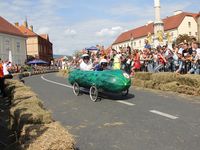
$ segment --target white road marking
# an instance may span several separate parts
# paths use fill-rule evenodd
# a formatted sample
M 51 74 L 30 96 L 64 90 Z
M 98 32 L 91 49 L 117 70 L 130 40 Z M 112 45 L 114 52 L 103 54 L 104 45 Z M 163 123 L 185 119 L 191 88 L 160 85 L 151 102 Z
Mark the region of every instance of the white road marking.
M 124 104 L 131 106 L 134 106 L 135 104 L 129 102 L 118 100 L 120 101 L 116 101 L 116 102 Z
M 70 88 L 74 88 L 73 87 L 65 84 L 60 83 L 46 79 L 42 76 L 41 77 L 42 79 L 50 83 L 52 83 L 66 87 Z
M 158 111 L 154 110 L 150 110 L 150 112 L 163 116 L 171 119 L 177 119 L 178 117 L 168 114 Z

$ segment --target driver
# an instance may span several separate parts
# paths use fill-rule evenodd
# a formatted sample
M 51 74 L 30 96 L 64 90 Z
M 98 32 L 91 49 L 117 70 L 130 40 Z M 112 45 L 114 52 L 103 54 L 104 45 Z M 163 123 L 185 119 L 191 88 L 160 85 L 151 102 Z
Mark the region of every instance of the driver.
M 80 64 L 80 70 L 84 70 L 87 71 L 92 70 L 93 65 L 92 64 L 90 61 L 90 58 L 88 54 L 83 54 L 82 57 L 82 62 Z
M 97 71 L 101 71 L 109 69 L 108 68 L 108 61 L 106 59 L 102 59 L 99 64 L 95 66 L 94 70 Z

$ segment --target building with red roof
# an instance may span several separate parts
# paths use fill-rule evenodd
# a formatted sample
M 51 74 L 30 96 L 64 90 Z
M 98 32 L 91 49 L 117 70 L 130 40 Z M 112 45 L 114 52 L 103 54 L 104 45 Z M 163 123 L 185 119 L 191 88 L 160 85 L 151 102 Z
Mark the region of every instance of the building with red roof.
M 5 60 L 9 60 L 10 61 L 14 64 L 24 64 L 24 63 L 26 59 L 26 38 L 23 34 L 22 32 L 9 22 L 2 17 L 0 15 L 0 55 L 1 59 L 5 61 Z
M 164 42 L 162 43 L 167 43 L 169 44 L 176 40 L 177 36 L 181 34 L 187 34 L 191 36 L 197 37 L 198 33 L 197 22 L 198 13 L 193 13 L 178 11 L 176 11 L 173 16 L 167 17 L 163 19 L 162 20 L 164 24 L 164 32 L 163 37 L 165 37 Z M 154 37 L 154 22 L 150 22 L 145 25 L 131 30 L 130 30 L 119 35 L 112 45 L 112 48 L 117 49 L 117 50 L 122 48 L 123 47 L 131 46 L 132 48 L 139 49 L 143 49 L 145 44 L 145 40 L 151 41 L 150 42 L 150 43 L 153 47 Z
M 50 42 L 48 34 L 42 34 L 40 35 L 34 32 L 33 30 L 33 26 L 28 27 L 28 24 L 26 20 L 20 27 L 19 24 L 20 23 L 15 23 L 15 26 L 22 32 L 25 37 L 27 37 L 27 42 L 26 40 L 27 46 L 27 54 L 29 59 L 32 58 L 42 59 L 43 60 L 49 62 L 53 59 L 53 44 Z

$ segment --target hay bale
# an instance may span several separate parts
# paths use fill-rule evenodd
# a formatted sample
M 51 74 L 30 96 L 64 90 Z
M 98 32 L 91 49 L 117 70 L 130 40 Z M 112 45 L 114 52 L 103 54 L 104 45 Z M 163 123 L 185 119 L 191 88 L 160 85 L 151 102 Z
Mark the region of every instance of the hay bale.
M 5 91 L 7 94 L 7 95 L 11 95 L 11 93 L 12 93 L 14 89 L 22 87 L 24 87 L 24 84 L 16 80 L 6 80 L 6 84 Z
M 5 87 L 5 92 L 7 95 L 11 95 L 11 94 L 15 88 L 15 86 L 16 85 L 13 84 L 9 85 Z
M 17 83 L 19 81 L 11 79 L 6 79 L 5 81 L 5 85 L 12 85 Z
M 159 89 L 165 91 L 172 91 L 176 92 L 178 87 L 181 85 L 177 82 L 175 81 L 173 82 L 168 83 L 164 84 L 161 84 L 159 85 Z
M 15 126 L 12 128 L 19 129 L 25 125 L 26 124 L 41 124 L 48 123 L 52 122 L 52 118 L 50 112 L 44 110 L 42 103 L 36 97 L 34 100 L 32 96 L 29 100 L 24 100 L 19 102 L 10 109 L 10 112 L 13 117 L 15 121 Z
M 183 75 L 192 79 L 194 79 L 200 82 L 200 76 L 196 74 L 185 74 L 187 75 Z
M 27 125 L 23 127 L 21 135 L 19 140 L 22 145 L 21 144 L 22 149 L 31 150 L 73 150 L 75 149 L 74 144 L 75 146 L 75 142 L 71 134 L 70 134 L 57 122 L 53 122 L 53 123 L 41 125 Z
M 198 77 L 199 75 L 198 76 L 192 75 L 182 75 L 178 77 L 177 80 L 180 84 L 194 87 L 198 87 L 196 88 L 200 87 L 200 78 Z
M 21 82 L 17 80 L 10 79 L 6 79 L 5 82 L 5 86 L 8 86 L 15 85 L 15 87 L 21 87 L 25 85 Z
M 31 72 L 23 72 L 22 75 L 23 77 L 27 77 L 31 75 Z
M 146 72 L 136 72 L 134 76 L 135 79 L 146 80 L 150 80 L 152 73 Z
M 199 96 L 200 96 L 200 86 L 197 90 L 196 95 Z
M 30 96 L 32 97 L 21 99 L 16 99 L 12 100 L 12 107 L 16 107 L 14 106 L 19 105 L 17 106 L 22 105 L 29 104 L 38 105 L 42 108 L 44 108 L 43 103 L 37 96 Z
M 181 75 L 179 75 L 174 73 L 168 73 L 164 72 L 162 73 L 158 73 L 152 74 L 151 79 L 152 80 L 156 83 L 159 84 L 167 83 L 177 81 L 177 77 Z
M 131 82 L 134 86 L 143 87 L 144 87 L 145 83 L 145 81 L 140 79 L 135 79 L 137 78 L 131 80 L 133 81 Z
M 30 98 L 31 97 L 35 97 L 33 96 L 37 97 L 37 94 L 30 90 L 32 89 L 28 87 L 23 86 L 25 87 L 16 88 L 14 89 L 11 96 L 12 98 L 12 100 L 23 99 Z
M 177 88 L 176 92 L 190 95 L 196 95 L 197 93 L 198 88 L 197 90 L 197 88 L 185 85 L 181 85 Z
M 150 80 L 149 81 L 145 81 L 144 83 L 144 87 L 147 88 L 149 88 L 154 89 L 155 83 L 154 81 Z

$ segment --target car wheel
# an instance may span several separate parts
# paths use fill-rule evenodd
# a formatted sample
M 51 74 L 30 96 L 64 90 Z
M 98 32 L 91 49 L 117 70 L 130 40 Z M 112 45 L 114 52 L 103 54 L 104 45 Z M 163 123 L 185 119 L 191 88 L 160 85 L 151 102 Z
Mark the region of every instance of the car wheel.
M 98 100 L 98 93 L 99 95 L 98 90 L 96 87 L 97 86 L 91 86 L 90 89 L 89 93 L 90 95 L 90 99 L 95 102 Z
M 73 92 L 77 97 L 80 93 L 80 87 L 78 83 L 76 81 L 73 85 Z
M 129 89 L 122 91 L 121 95 L 122 93 L 122 96 L 127 96 L 129 92 Z

